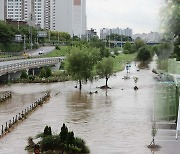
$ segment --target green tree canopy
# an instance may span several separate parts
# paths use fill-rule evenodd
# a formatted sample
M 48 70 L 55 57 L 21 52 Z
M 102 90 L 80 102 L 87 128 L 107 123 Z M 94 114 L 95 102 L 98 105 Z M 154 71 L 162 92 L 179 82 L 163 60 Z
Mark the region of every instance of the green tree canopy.
M 144 47 L 146 45 L 144 41 L 140 38 L 137 38 L 135 41 L 135 47 L 137 51 L 142 47 Z
M 132 49 L 133 51 L 131 43 L 127 41 L 124 46 L 123 49 L 124 49 L 124 53 L 127 54 L 132 53 Z
M 108 83 L 107 85 L 108 80 L 113 73 L 113 64 L 114 66 L 113 62 L 113 58 L 111 57 L 107 57 L 109 58 L 103 58 L 102 60 L 98 62 L 96 67 L 97 71 L 97 75 L 98 74 L 100 78 L 105 78 L 106 80 L 106 85 L 104 86 L 108 87 Z
M 20 78 L 23 79 L 27 79 L 28 77 L 26 70 L 23 70 L 21 73 Z
M 180 1 L 178 0 L 166 0 L 162 12 L 162 29 L 164 32 L 170 34 L 168 35 L 173 37 L 172 39 L 174 42 L 174 53 L 176 54 L 177 58 L 177 60 L 180 60 Z
M 99 50 L 95 48 L 88 48 L 84 47 L 80 48 L 76 47 L 73 47 L 71 52 L 70 53 L 67 57 L 65 65 L 65 67 L 67 71 L 73 78 L 75 80 L 79 82 L 79 87 L 81 90 L 82 86 L 82 81 L 86 81 L 85 82 L 89 79 L 92 79 L 93 75 L 93 68 L 98 59 L 99 55 Z
M 12 31 L 11 27 L 9 25 L 2 21 L 0 21 L 0 42 L 6 44 L 10 42 L 12 42 L 15 37 L 15 35 L 14 31 Z
M 143 46 L 145 47 L 141 47 L 138 51 L 137 58 L 137 60 L 145 62 L 146 61 L 150 59 L 151 59 L 151 54 L 150 50 L 147 46 Z

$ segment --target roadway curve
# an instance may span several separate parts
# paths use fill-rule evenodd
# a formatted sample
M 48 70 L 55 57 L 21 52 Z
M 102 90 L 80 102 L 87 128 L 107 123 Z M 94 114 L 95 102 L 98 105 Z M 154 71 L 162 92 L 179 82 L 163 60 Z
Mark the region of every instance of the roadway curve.
M 54 50 L 56 48 L 53 46 L 47 46 L 45 47 L 41 47 L 35 50 L 29 51 L 26 52 L 28 53 L 32 56 L 39 56 L 39 51 L 40 51 L 44 50 L 44 54 L 48 53 Z

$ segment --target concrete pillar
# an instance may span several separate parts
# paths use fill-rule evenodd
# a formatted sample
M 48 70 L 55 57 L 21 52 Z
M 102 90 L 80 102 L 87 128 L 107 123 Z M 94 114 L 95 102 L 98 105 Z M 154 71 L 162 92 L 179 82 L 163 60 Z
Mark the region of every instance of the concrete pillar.
M 26 72 L 28 76 L 29 74 L 29 69 L 26 69 Z
M 34 77 L 35 73 L 34 69 L 32 69 L 32 70 L 32 74 Z
M 10 82 L 11 78 L 10 73 L 7 73 L 7 82 Z

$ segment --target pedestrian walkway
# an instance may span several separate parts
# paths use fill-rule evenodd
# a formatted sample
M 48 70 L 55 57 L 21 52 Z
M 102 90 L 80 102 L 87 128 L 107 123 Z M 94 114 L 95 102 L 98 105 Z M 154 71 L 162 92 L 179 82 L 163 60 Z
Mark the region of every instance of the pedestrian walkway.
M 153 152 L 156 154 L 180 154 L 180 132 L 178 133 L 179 137 L 178 141 L 177 139 L 176 141 L 176 130 L 174 129 L 158 129 L 157 135 L 155 139 L 156 144 L 160 146 L 161 148 L 160 147 L 159 151 Z

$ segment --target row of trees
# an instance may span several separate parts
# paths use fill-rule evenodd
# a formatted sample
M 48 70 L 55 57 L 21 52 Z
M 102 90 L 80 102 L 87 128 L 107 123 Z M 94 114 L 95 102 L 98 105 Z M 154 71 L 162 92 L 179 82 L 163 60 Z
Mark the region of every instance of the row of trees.
M 42 31 L 42 29 L 41 29 L 27 25 L 22 25 L 20 24 L 19 26 L 11 24 L 7 23 L 9 22 L 0 21 L 0 50 L 3 51 L 22 51 L 23 49 L 23 41 L 17 43 L 16 41 L 15 43 L 15 35 L 21 35 L 23 40 L 25 39 L 26 46 L 26 49 L 30 48 L 31 44 L 30 46 L 31 41 L 32 40 L 33 46 L 33 48 L 37 48 L 38 44 L 37 43 L 38 40 L 38 43 L 42 44 L 50 41 L 51 43 L 54 42 L 54 43 L 60 41 L 64 42 L 70 40 L 70 36 L 68 33 L 64 32 L 50 31 L 45 31 L 47 32 L 47 36 L 46 38 L 38 37 L 38 31 Z M 32 39 L 31 39 L 31 35 L 32 37 Z M 24 37 L 25 35 L 25 38 Z
M 107 82 L 110 76 L 112 75 L 113 71 L 113 61 L 112 57 L 102 57 L 100 53 L 100 49 L 96 48 L 91 48 L 83 47 L 81 48 L 77 47 L 73 47 L 71 51 L 67 56 L 67 59 L 65 65 L 65 70 L 71 75 L 73 79 L 79 82 L 79 87 L 81 90 L 82 86 L 82 82 L 87 82 L 88 80 L 92 81 L 95 76 L 98 75 L 103 78 L 105 77 L 106 79 L 106 88 L 107 86 Z

